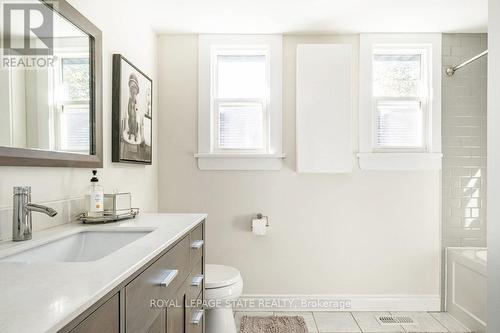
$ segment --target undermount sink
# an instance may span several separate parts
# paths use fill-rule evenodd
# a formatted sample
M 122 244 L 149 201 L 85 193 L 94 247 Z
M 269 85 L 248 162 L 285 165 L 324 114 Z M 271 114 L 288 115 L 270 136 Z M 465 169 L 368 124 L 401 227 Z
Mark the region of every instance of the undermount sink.
M 86 262 L 98 260 L 108 255 L 151 232 L 152 231 L 84 231 L 67 236 L 23 251 L 0 259 L 0 262 Z

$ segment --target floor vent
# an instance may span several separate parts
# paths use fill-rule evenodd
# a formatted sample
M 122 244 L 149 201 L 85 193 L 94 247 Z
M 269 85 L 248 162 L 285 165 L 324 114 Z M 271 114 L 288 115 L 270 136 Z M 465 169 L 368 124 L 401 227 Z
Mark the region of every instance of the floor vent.
M 416 323 L 412 317 L 408 316 L 376 316 L 377 321 L 382 325 L 412 325 L 416 324 Z

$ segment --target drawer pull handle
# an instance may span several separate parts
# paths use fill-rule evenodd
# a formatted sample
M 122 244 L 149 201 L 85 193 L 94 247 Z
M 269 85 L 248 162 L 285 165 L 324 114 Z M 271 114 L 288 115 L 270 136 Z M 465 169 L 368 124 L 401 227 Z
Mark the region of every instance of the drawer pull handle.
M 191 286 L 198 287 L 202 284 L 204 277 L 203 275 L 197 275 L 193 277 L 191 284 Z
M 167 276 L 165 278 L 160 284 L 162 287 L 168 287 L 170 284 L 175 278 L 178 275 L 179 271 L 177 270 L 168 270 Z
M 197 250 L 201 248 L 204 244 L 204 241 L 202 240 L 196 240 L 191 243 L 191 249 L 195 249 Z
M 191 318 L 190 323 L 194 325 L 198 325 L 201 323 L 204 313 L 204 311 L 202 310 L 198 310 L 193 313 Z

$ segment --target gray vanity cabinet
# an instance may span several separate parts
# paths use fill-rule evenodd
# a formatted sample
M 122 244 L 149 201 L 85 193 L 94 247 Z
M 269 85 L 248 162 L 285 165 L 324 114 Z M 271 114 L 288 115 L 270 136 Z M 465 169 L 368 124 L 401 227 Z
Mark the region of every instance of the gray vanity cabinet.
M 202 309 L 201 306 L 197 306 L 199 307 L 192 307 L 186 308 L 185 325 L 186 329 L 185 332 L 188 333 L 200 333 L 204 332 L 204 324 L 203 317 L 196 317 L 198 316 L 202 313 Z
M 79 323 L 77 327 L 70 332 L 74 333 L 91 333 L 95 332 L 114 333 L 120 333 L 119 324 L 119 296 L 120 295 L 116 294 L 108 300 L 89 316 L 80 323 Z
M 167 325 L 166 332 L 168 333 L 172 332 L 175 333 L 177 332 L 182 333 L 186 333 L 185 324 L 185 320 L 186 306 L 180 307 L 169 307 L 167 310 Z M 183 287 L 173 299 L 179 304 L 185 304 L 185 291 Z
M 204 295 L 204 223 L 201 223 L 172 246 L 136 272 L 121 285 L 101 300 L 64 328 L 60 332 L 83 333 L 204 333 L 204 320 L 202 302 Z
M 151 326 L 147 329 L 147 333 L 165 333 L 167 332 L 166 319 L 166 310 L 163 310 L 158 314 L 156 318 L 153 322 Z
M 190 247 L 190 237 L 187 235 L 165 254 L 145 270 L 125 287 L 125 308 L 126 332 L 142 332 L 144 327 L 154 322 L 159 313 L 172 306 L 171 301 L 190 273 L 189 265 Z

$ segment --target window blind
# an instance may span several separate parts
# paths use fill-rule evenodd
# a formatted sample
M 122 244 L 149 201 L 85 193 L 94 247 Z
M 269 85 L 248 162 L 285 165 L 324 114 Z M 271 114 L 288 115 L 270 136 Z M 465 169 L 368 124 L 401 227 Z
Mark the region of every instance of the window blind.
M 376 142 L 377 146 L 386 147 L 423 147 L 423 113 L 420 101 L 377 101 L 376 134 Z
M 219 148 L 224 149 L 259 149 L 263 148 L 263 126 L 264 118 L 262 105 L 256 104 L 242 104 L 219 104 Z

